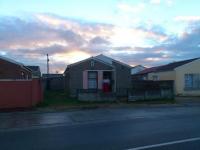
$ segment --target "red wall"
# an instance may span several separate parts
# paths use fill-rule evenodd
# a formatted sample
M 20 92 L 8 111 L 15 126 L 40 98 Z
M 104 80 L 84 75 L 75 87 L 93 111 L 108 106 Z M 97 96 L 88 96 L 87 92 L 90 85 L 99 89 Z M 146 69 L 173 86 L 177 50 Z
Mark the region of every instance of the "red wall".
M 20 80 L 16 81 L 12 80 L 8 81 L 0 81 L 0 108 L 18 108 L 27 107 L 31 107 L 42 101 L 43 97 L 42 89 L 41 85 L 41 81 L 38 79 L 34 79 L 30 80 Z

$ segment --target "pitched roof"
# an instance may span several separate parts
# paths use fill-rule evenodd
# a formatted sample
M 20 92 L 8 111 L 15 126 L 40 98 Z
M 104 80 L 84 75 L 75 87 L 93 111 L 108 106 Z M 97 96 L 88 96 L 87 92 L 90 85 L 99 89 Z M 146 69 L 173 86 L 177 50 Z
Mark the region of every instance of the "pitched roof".
M 140 67 L 145 68 L 147 68 L 142 65 L 135 65 L 137 66 L 133 66 L 132 69 L 135 68 Z
M 178 67 L 184 65 L 200 58 L 192 58 L 194 59 L 190 59 L 176 62 L 170 63 L 166 65 L 159 66 L 150 68 L 148 68 L 136 74 L 145 74 L 153 72 L 160 72 L 169 71 L 173 70 Z
M 0 56 L 0 59 L 4 60 L 9 62 L 20 66 L 25 66 L 23 64 L 13 60 L 13 59 L 8 58 L 3 56 Z
M 69 67 L 80 64 L 80 63 L 90 60 L 95 60 L 99 62 L 103 63 L 112 67 L 112 65 L 111 64 L 101 60 L 102 59 L 99 59 L 95 57 L 89 57 L 89 58 L 76 62 L 72 64 L 69 64 L 68 67 Z
M 31 70 L 25 66 L 24 65 L 24 64 L 16 61 L 12 59 L 2 56 L 0 56 L 0 60 L 1 58 L 3 60 L 11 63 L 17 65 L 26 70 L 30 72 L 31 72 Z
M 152 68 L 148 68 L 141 71 L 135 74 L 145 74 L 153 72 L 155 72 L 158 67 L 150 67 Z
M 32 70 L 33 71 L 40 71 L 40 67 L 38 66 L 25 66 L 28 68 Z
M 113 62 L 115 62 L 130 68 L 132 67 L 128 65 L 119 61 L 113 59 L 104 55 L 101 54 L 93 57 L 91 57 L 86 59 L 69 65 L 67 66 L 70 67 L 86 61 L 92 59 L 105 64 L 110 66 L 113 67 Z
M 115 62 L 127 67 L 131 68 L 131 66 L 122 62 L 111 58 L 102 54 L 101 54 L 94 57 L 103 61 L 112 65 L 112 62 Z

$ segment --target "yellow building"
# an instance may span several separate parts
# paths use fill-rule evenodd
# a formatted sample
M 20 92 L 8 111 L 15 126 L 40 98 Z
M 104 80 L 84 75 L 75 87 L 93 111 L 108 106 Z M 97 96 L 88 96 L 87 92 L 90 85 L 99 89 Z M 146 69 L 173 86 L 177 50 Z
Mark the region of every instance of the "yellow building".
M 174 62 L 166 65 L 150 68 L 139 73 L 140 75 L 140 79 L 153 80 L 173 80 L 174 82 L 174 91 L 176 95 L 183 96 L 200 96 L 200 58 L 196 58 L 194 59 L 187 60 L 176 62 Z

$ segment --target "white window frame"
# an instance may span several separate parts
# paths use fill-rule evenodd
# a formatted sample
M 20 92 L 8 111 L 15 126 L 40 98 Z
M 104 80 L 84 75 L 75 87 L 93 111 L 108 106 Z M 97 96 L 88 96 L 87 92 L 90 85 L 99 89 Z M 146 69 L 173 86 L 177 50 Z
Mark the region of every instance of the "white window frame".
M 185 85 L 184 83 L 184 89 L 187 90 L 200 90 L 200 74 L 198 73 L 191 73 L 189 74 L 185 74 L 184 77 L 184 81 Z
M 88 71 L 88 89 L 98 89 L 98 72 L 96 71 Z M 91 77 L 89 77 L 90 73 L 95 73 L 96 75 L 96 77 L 95 78 Z M 91 86 L 92 82 L 95 82 L 96 85 L 95 86 Z

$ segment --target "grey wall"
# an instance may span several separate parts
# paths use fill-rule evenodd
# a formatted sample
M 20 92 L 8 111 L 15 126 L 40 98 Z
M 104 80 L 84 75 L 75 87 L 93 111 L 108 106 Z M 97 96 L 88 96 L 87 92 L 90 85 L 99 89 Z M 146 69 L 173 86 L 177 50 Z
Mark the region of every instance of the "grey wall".
M 47 90 L 47 86 L 47 82 L 49 82 L 49 89 L 48 90 L 64 90 L 65 84 L 64 79 L 65 81 L 64 77 L 52 77 L 50 78 L 46 79 L 48 78 L 43 78 L 42 81 L 43 89 L 46 90 Z
M 123 96 L 123 92 L 125 95 L 124 91 L 125 93 L 127 91 L 123 89 L 127 89 L 131 87 L 131 68 L 125 66 L 119 63 L 113 62 L 114 67 L 115 65 L 116 73 L 116 89 L 118 94 L 120 94 L 120 92 Z
M 76 96 L 77 89 L 82 89 L 83 87 L 83 71 L 86 70 L 110 70 L 114 69 L 110 66 L 105 64 L 98 61 L 93 60 L 94 62 L 94 67 L 91 67 L 91 60 L 89 60 L 74 65 L 70 67 L 69 68 L 65 73 L 65 80 L 66 86 L 65 86 L 70 92 L 71 96 Z

